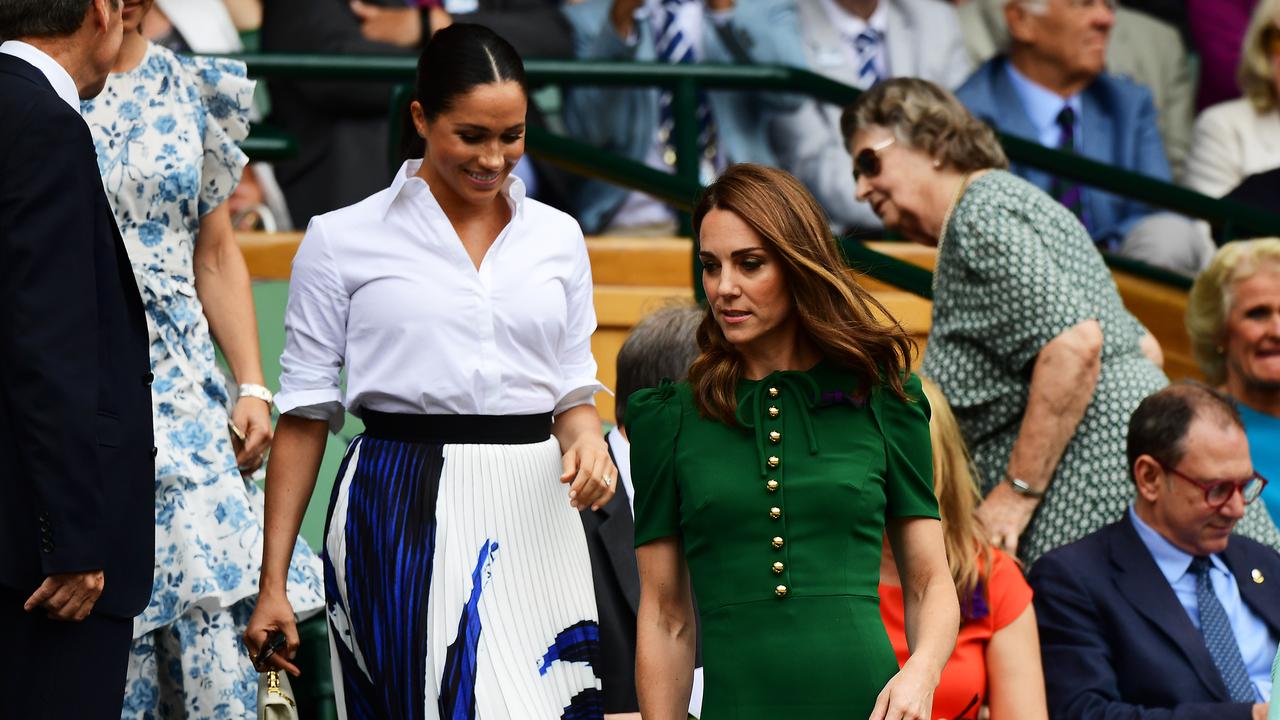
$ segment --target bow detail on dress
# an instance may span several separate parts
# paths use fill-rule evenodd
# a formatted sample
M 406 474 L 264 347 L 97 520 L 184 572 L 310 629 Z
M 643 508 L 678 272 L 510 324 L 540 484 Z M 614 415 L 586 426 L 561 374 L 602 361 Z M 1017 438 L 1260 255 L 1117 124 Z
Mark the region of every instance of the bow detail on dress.
M 765 449 L 767 441 L 762 420 L 769 401 L 768 388 L 778 388 L 780 399 L 785 392 L 800 402 L 799 417 L 808 440 L 809 454 L 816 455 L 819 451 L 818 440 L 813 428 L 810 413 L 820 403 L 820 387 L 809 373 L 792 371 L 777 371 L 758 382 L 739 400 L 735 416 L 739 424 L 754 431 L 760 474 L 763 478 L 768 472 Z

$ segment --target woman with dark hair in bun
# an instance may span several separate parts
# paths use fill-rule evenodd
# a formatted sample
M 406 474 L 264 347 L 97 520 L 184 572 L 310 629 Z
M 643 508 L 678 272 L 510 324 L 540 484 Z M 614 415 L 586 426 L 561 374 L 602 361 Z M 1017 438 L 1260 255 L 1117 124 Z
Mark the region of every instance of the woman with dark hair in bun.
M 299 671 L 290 661 L 298 643 L 293 613 L 284 591 L 290 550 L 312 492 L 327 433 L 341 424 L 344 408 L 364 420 L 365 430 L 348 448 L 329 505 L 325 547 L 327 611 L 341 714 L 351 718 L 439 717 L 600 718 L 599 682 L 591 665 L 599 640 L 588 552 L 576 510 L 604 505 L 613 494 L 615 474 L 592 399 L 600 386 L 589 342 L 595 327 L 590 267 L 581 230 L 572 218 L 524 196 L 524 185 L 510 173 L 523 154 L 528 89 L 521 60 L 509 44 L 484 27 L 459 24 L 437 32 L 422 53 L 412 122 L 425 143 L 424 158 L 405 162 L 388 188 L 351 207 L 313 218 L 293 264 L 278 406 L 281 414 L 267 480 L 267 526 L 259 602 L 245 641 L 262 666 Z M 262 650 L 277 632 L 287 639 L 279 653 Z

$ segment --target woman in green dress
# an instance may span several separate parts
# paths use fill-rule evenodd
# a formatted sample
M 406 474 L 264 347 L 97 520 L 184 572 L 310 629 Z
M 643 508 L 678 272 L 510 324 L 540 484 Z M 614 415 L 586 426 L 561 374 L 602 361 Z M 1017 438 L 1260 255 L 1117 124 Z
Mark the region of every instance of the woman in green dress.
M 960 611 L 947 566 L 932 477 L 927 401 L 909 367 L 912 343 L 901 329 L 847 272 L 822 211 L 798 181 L 780 170 L 737 164 L 707 189 L 693 217 L 708 309 L 697 336 L 701 352 L 686 381 L 636 393 L 628 404 L 641 593 L 637 622 L 637 689 L 645 720 L 685 718 L 695 651 L 693 595 L 697 595 L 704 669 L 703 720 L 770 718 L 843 718 L 893 720 L 930 718 L 933 691 L 956 639 Z M 910 658 L 900 670 L 880 618 L 877 593 L 881 537 L 887 532 L 903 579 Z

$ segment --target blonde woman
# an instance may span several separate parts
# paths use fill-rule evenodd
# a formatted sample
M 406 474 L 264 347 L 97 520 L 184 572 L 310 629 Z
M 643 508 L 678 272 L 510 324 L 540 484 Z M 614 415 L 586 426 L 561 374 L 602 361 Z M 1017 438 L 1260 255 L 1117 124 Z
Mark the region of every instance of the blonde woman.
M 920 378 L 932 412 L 929 423 L 933 452 L 933 483 L 939 506 L 948 560 L 963 618 L 956 647 L 944 668 L 934 696 L 933 717 L 960 720 L 977 718 L 984 704 L 989 710 L 989 720 L 1048 720 L 1045 685 L 1041 664 L 1037 624 L 1031 602 L 1032 592 L 1014 558 L 992 545 L 973 511 L 982 499 L 975 483 L 971 461 L 952 410 L 941 390 L 928 378 Z M 883 547 L 879 590 L 881 616 L 900 663 L 910 656 L 905 628 L 901 581 L 891 547 L 886 543 Z
M 1253 466 L 1259 474 L 1272 480 L 1263 490 L 1262 499 L 1272 518 L 1280 522 L 1280 238 L 1267 238 L 1231 243 L 1221 248 L 1193 286 L 1189 300 L 1187 323 L 1193 353 L 1210 383 L 1221 386 L 1235 400 L 1246 430 Z M 1260 512 L 1252 506 L 1247 512 Z
M 1187 169 L 1186 182 L 1195 190 L 1219 198 L 1235 188 L 1248 176 L 1280 167 L 1280 0 L 1262 0 L 1256 7 L 1245 37 L 1238 79 L 1244 96 L 1208 108 L 1197 119 Z

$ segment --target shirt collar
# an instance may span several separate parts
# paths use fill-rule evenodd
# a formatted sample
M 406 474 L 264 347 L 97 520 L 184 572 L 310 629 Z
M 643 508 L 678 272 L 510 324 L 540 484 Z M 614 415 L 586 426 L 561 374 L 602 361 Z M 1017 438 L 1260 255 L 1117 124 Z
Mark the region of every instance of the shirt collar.
M 1187 574 L 1194 556 L 1177 547 L 1157 531 L 1149 526 L 1140 518 L 1131 503 L 1128 513 L 1141 541 L 1151 554 L 1161 572 L 1169 583 L 1171 587 Z M 1230 575 L 1230 570 L 1218 555 L 1209 555 L 1212 567 Z
M 422 158 L 406 160 L 397 172 L 392 183 L 385 192 L 379 207 L 381 217 L 385 219 L 393 207 L 399 204 L 401 197 L 410 198 L 422 195 L 430 205 L 439 208 L 438 203 L 424 180 L 417 176 L 423 162 Z M 512 172 L 507 178 L 500 192 L 508 201 L 513 213 L 513 218 L 522 218 L 526 191 L 524 182 Z
M 1080 93 L 1075 94 L 1064 100 L 1061 96 L 1036 83 L 1017 70 L 1012 62 L 1006 62 L 1005 67 L 1025 110 L 1039 135 L 1057 127 L 1057 117 L 1064 105 L 1069 105 L 1074 112 L 1078 123 L 1082 115 L 1082 103 Z
M 820 0 L 832 24 L 841 35 L 852 39 L 869 27 L 881 34 L 886 33 L 888 15 L 886 7 L 887 2 L 882 1 L 878 3 L 876 8 L 868 20 L 864 20 L 860 17 L 848 12 L 833 0 Z
M 27 43 L 15 40 L 9 40 L 0 45 L 0 52 L 16 57 L 31 64 L 45 76 L 58 96 L 74 109 L 79 114 L 81 109 L 79 94 L 75 81 L 65 68 L 51 57 L 39 49 Z

